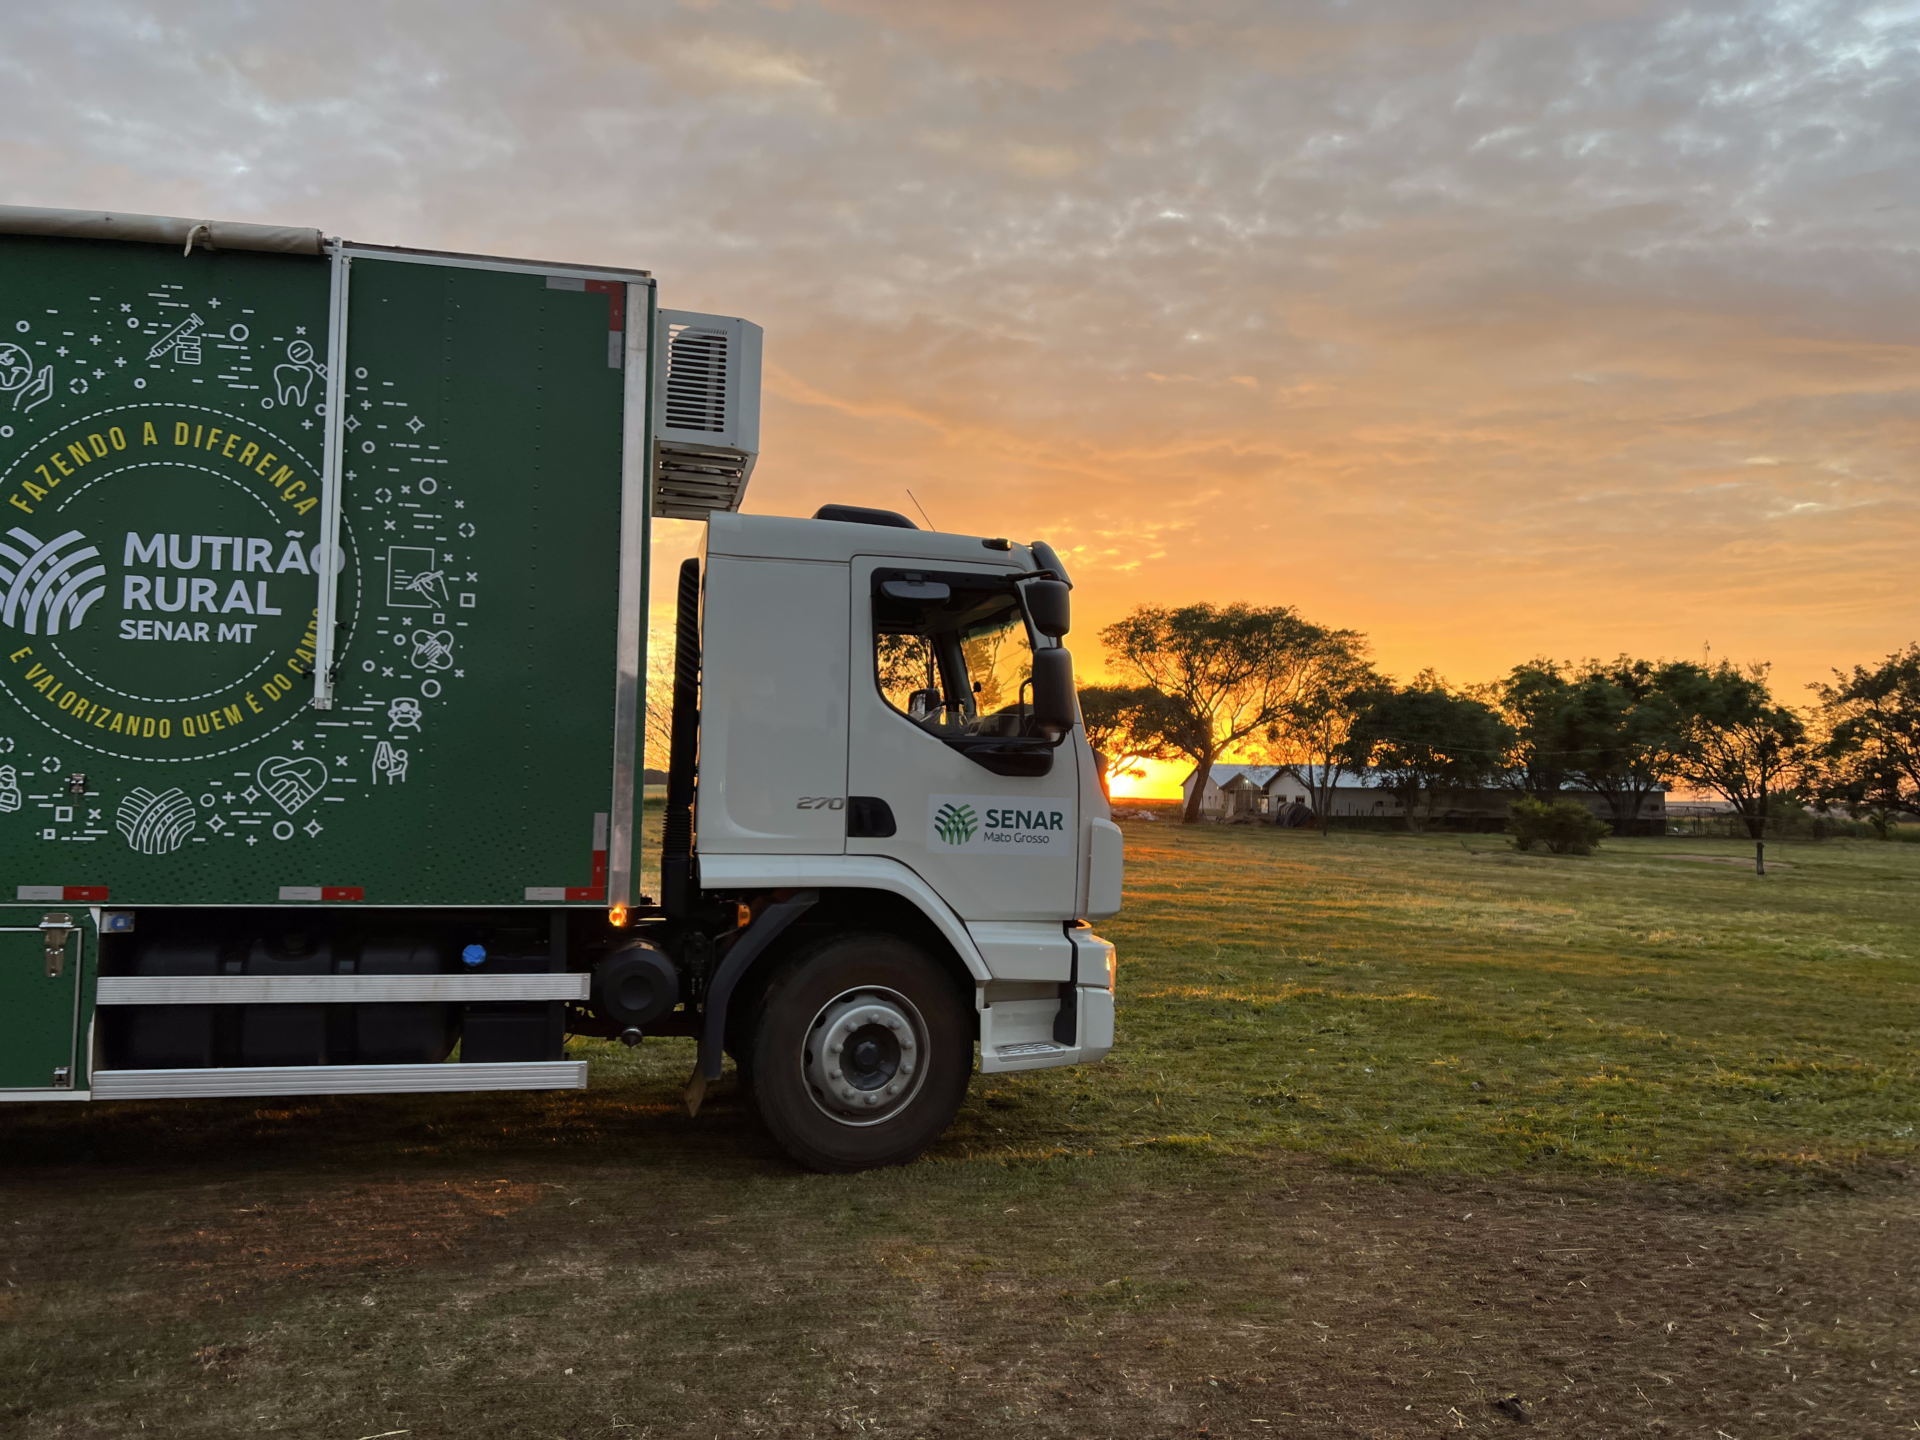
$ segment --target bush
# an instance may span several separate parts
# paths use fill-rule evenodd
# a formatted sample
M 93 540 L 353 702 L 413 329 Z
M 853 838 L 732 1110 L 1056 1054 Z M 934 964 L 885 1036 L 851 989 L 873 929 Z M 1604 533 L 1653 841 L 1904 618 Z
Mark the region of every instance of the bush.
M 1577 801 L 1558 801 L 1550 804 L 1523 797 L 1510 806 L 1507 830 L 1514 835 L 1516 848 L 1526 852 L 1540 845 L 1555 854 L 1589 855 L 1612 828 Z

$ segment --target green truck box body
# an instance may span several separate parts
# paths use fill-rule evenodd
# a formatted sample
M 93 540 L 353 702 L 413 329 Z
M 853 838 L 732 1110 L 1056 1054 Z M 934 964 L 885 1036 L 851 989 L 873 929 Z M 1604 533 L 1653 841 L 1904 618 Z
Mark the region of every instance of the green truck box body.
M 619 612 L 644 592 L 646 486 L 631 479 L 647 444 L 644 412 L 653 327 L 653 285 L 641 275 L 355 249 L 348 269 L 333 257 L 0 235 L 0 843 L 0 901 L 76 905 L 608 906 L 634 897 L 608 891 L 609 818 L 631 813 L 632 796 L 614 794 Z M 315 707 L 331 297 L 347 273 L 347 306 L 332 705 Z M 4 938 L 8 957 L 38 945 L 38 930 Z M 0 1004 L 15 1003 L 11 957 Z

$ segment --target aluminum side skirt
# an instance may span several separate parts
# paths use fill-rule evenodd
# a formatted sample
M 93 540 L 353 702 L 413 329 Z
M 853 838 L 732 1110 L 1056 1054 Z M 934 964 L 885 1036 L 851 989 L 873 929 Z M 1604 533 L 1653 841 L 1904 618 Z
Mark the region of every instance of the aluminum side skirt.
M 584 974 L 529 974 L 525 975 L 446 975 L 390 976 L 342 975 L 294 976 L 101 977 L 97 983 L 97 1006 L 155 1005 L 387 1003 L 587 1000 L 591 978 Z
M 92 1076 L 92 1099 L 104 1099 L 341 1094 L 426 1093 L 587 1088 L 587 1064 L 583 1061 L 505 1063 L 456 1063 L 429 1065 L 316 1066 L 157 1070 L 100 1070 Z

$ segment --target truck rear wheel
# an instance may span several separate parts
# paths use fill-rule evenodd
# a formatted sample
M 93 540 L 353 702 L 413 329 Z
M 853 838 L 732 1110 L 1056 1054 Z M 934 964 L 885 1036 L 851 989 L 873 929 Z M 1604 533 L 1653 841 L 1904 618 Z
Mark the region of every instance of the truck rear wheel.
M 800 1163 L 823 1172 L 847 1172 L 910 1161 L 932 1144 L 951 1122 L 965 1094 L 974 1058 L 966 998 L 952 977 L 926 953 L 892 935 L 863 934 L 832 937 L 791 958 L 774 978 L 765 995 L 752 1048 L 755 1093 L 763 1119 L 784 1148 Z

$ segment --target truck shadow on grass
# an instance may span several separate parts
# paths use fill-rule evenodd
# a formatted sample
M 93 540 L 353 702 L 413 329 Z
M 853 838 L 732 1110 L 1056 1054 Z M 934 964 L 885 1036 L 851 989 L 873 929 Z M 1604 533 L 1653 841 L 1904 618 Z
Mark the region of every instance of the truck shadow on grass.
M 752 1172 L 792 1173 L 795 1168 L 761 1128 L 748 1093 L 728 1070 L 695 1119 L 688 1116 L 679 1092 L 685 1077 L 671 1058 L 652 1054 L 642 1063 L 616 1054 L 588 1091 L 477 1093 L 408 1096 L 288 1097 L 96 1103 L 83 1107 L 40 1107 L 0 1113 L 0 1141 L 15 1172 L 80 1164 L 107 1173 L 135 1168 L 143 1173 L 252 1171 L 279 1165 L 343 1172 L 421 1165 L 459 1165 L 538 1156 L 568 1164 L 744 1166 Z M 693 1054 L 691 1043 L 670 1047 Z

